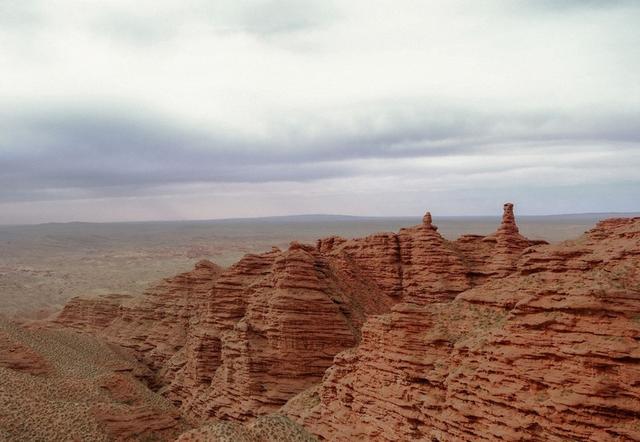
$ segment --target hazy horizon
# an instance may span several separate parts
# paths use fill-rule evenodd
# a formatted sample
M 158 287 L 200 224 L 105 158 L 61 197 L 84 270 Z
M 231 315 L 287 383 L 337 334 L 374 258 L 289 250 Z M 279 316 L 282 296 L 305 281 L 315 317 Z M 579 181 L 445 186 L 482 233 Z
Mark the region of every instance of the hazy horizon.
M 571 213 L 640 211 L 640 80 L 640 2 L 626 0 L 422 1 L 331 1 L 253 0 L 248 2 L 187 0 L 179 3 L 163 0 L 124 1 L 28 0 L 0 3 L 0 211 L 0 225 L 82 220 L 95 222 L 259 217 L 287 214 L 326 213 L 378 216 L 419 215 L 426 209 L 451 216 L 495 214 L 503 201 L 515 201 L 520 213 L 532 215 Z
M 20 224 L 0 223 L 0 227 L 6 227 L 37 226 L 51 224 L 133 224 L 156 223 L 220 223 L 238 221 L 257 221 L 264 220 L 268 221 L 299 222 L 338 222 L 344 220 L 420 220 L 423 215 L 399 215 L 391 216 L 357 215 L 320 213 L 304 213 L 300 214 L 292 214 L 267 216 L 216 218 L 184 219 L 152 219 L 108 221 L 87 221 L 79 220 L 24 223 Z M 546 218 L 582 218 L 591 219 L 607 217 L 633 217 L 640 216 L 640 211 L 632 212 L 592 212 L 570 213 L 524 214 L 517 214 L 517 218 L 525 219 Z M 469 219 L 478 219 L 497 220 L 501 219 L 501 214 L 492 214 L 458 215 L 433 215 L 434 220 Z

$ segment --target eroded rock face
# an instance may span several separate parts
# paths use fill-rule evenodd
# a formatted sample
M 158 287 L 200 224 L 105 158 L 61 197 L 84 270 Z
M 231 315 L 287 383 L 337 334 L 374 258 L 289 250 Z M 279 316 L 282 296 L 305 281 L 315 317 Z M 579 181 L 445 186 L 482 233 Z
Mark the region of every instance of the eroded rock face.
M 520 260 L 513 260 L 513 248 L 500 246 L 500 236 L 514 238 L 521 248 L 525 244 L 512 224 L 511 208 L 507 205 L 502 226 L 488 242 L 476 237 L 463 239 L 465 243 L 495 244 L 494 250 L 509 250 L 505 259 L 484 259 L 479 253 L 473 257 L 480 265 L 485 283 L 462 293 L 451 303 L 425 303 L 426 297 L 410 297 L 393 307 L 390 313 L 369 318 L 362 330 L 361 345 L 338 354 L 320 386 L 303 392 L 288 403 L 283 411 L 323 438 L 334 441 L 368 440 L 489 441 L 543 440 L 548 441 L 584 440 L 595 441 L 640 440 L 640 218 L 604 220 L 578 240 L 526 249 Z M 498 279 L 497 275 L 515 265 L 513 273 Z
M 259 255 L 248 255 L 226 271 L 200 263 L 194 271 L 179 275 L 150 290 L 141 303 L 125 303 L 115 308 L 100 299 L 96 301 L 74 300 L 57 319 L 57 323 L 98 333 L 108 340 L 134 351 L 140 360 L 156 372 L 156 376 L 151 384 L 173 401 L 195 422 L 214 416 L 241 420 L 277 409 L 293 395 L 319 380 L 337 353 L 356 344 L 359 338 L 359 330 L 367 314 L 385 312 L 391 303 L 385 296 L 375 297 L 369 295 L 370 286 L 347 278 L 348 264 L 338 264 L 311 246 L 293 242 L 287 251 L 275 250 Z M 109 316 L 118 311 L 112 321 L 86 320 L 81 311 L 96 319 Z
M 546 244 L 544 240 L 529 240 L 520 234 L 515 219 L 512 203 L 506 203 L 503 208 L 502 222 L 496 232 L 488 236 L 474 235 L 463 235 L 454 242 L 455 248 L 463 254 L 467 264 L 472 270 L 469 276 L 475 285 L 482 284 L 490 280 L 502 278 L 516 270 L 517 263 L 522 253 L 531 246 Z
M 293 396 L 320 381 L 337 354 L 367 340 L 376 330 L 369 324 L 363 327 L 367 318 L 404 308 L 407 304 L 423 306 L 427 313 L 417 313 L 415 328 L 423 328 L 431 304 L 448 303 L 458 294 L 511 270 L 516 259 L 532 243 L 518 234 L 512 212 L 505 211 L 505 219 L 496 233 L 488 237 L 474 236 L 469 240 L 453 242 L 442 238 L 427 212 L 421 225 L 353 240 L 334 237 L 319 240 L 315 246 L 293 242 L 287 250 L 274 249 L 263 254 L 249 254 L 225 271 L 204 260 L 194 270 L 167 280 L 149 291 L 140 303 L 123 302 L 114 309 L 110 302 L 101 301 L 92 308 L 75 299 L 59 317 L 57 322 L 96 333 L 132 351 L 156 374 L 151 385 L 181 408 L 182 412 L 196 423 L 212 417 L 243 420 L 275 411 Z M 82 312 L 99 320 L 87 321 Z
M 66 304 L 54 322 L 68 327 L 84 330 L 98 331 L 106 327 L 110 324 L 119 316 L 122 304 L 131 299 L 131 296 L 114 294 L 109 295 L 104 295 L 91 298 L 74 297 Z
M 41 375 L 49 373 L 51 369 L 50 363 L 40 354 L 35 351 L 28 345 L 20 341 L 13 336 L 0 329 L 0 366 L 21 372 L 28 373 L 32 375 Z
M 398 233 L 381 233 L 360 239 L 348 240 L 334 236 L 317 242 L 317 249 L 340 263 L 349 262 L 345 266 L 351 273 L 344 276 L 362 281 L 372 286 L 372 290 L 383 293 L 392 299 L 419 302 L 436 302 L 450 300 L 463 291 L 493 278 L 499 278 L 513 271 L 517 260 L 526 248 L 546 242 L 530 240 L 519 234 L 513 211 L 513 204 L 507 203 L 504 208 L 503 220 L 497 231 L 490 236 L 466 235 L 453 242 L 445 239 L 438 233 L 429 211 L 425 214 L 421 225 L 401 229 Z
M 159 410 L 147 405 L 129 406 L 122 406 L 118 404 L 96 404 L 90 408 L 89 413 L 100 425 L 111 440 L 126 441 L 133 441 L 140 440 L 141 435 L 149 439 L 162 440 L 172 440 L 175 435 L 175 430 L 180 416 L 177 410 Z
M 239 294 L 244 301 L 243 316 L 234 323 L 218 320 L 218 310 L 208 310 L 192 334 L 196 343 L 186 348 L 185 361 L 203 360 L 198 356 L 203 342 L 208 342 L 206 348 L 218 350 L 206 357 L 200 373 L 207 372 L 209 377 L 198 377 L 198 370 L 188 362 L 167 391 L 168 396 L 182 401 L 183 409 L 200 420 L 210 416 L 240 419 L 266 413 L 278 407 L 294 394 L 320 379 L 324 371 L 331 363 L 334 355 L 356 343 L 356 329 L 350 317 L 340 306 L 346 303 L 346 295 L 337 290 L 337 281 L 328 262 L 312 247 L 294 243 L 286 252 L 273 253 L 265 258 L 270 261 L 269 271 L 249 285 Z

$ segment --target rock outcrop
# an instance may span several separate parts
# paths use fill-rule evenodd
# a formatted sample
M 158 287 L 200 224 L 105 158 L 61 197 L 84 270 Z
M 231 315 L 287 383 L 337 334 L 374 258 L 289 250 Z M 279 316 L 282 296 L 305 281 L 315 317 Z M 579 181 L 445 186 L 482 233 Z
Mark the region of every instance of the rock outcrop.
M 293 242 L 287 251 L 275 250 L 259 255 L 248 255 L 229 269 L 222 271 L 210 264 L 199 263 L 195 270 L 170 279 L 149 290 L 141 303 L 126 302 L 114 308 L 110 300 L 73 300 L 56 319 L 56 323 L 98 334 L 108 340 L 133 351 L 156 375 L 151 384 L 178 405 L 192 420 L 199 421 L 215 416 L 240 420 L 277 409 L 293 395 L 319 380 L 337 353 L 356 344 L 359 338 L 359 330 L 367 314 L 385 312 L 391 302 L 384 297 L 367 296 L 371 286 L 344 277 L 345 266 L 338 266 L 314 247 Z
M 460 293 L 453 302 L 429 302 L 429 295 L 407 297 L 387 314 L 371 317 L 363 327 L 360 345 L 340 353 L 320 384 L 297 395 L 282 410 L 322 438 L 334 441 L 368 440 L 385 441 L 410 440 L 441 441 L 567 441 L 640 441 L 640 218 L 605 220 L 576 241 L 526 248 L 532 243 L 520 237 L 513 221 L 511 205 L 506 205 L 502 226 L 491 237 L 465 237 L 454 244 L 478 272 L 470 278 L 475 287 Z M 436 284 L 435 293 L 443 293 Z
M 191 424 L 207 426 L 183 434 L 182 440 L 270 440 L 260 425 L 272 422 L 275 433 L 312 437 L 283 417 L 261 417 L 278 410 L 322 439 L 337 441 L 365 440 L 486 441 L 546 440 L 615 441 L 640 440 L 640 218 L 605 220 L 577 240 L 551 245 L 523 237 L 516 226 L 512 204 L 505 204 L 502 222 L 491 236 L 465 235 L 452 242 L 442 237 L 428 212 L 419 225 L 356 239 L 333 237 L 318 240 L 314 246 L 292 242 L 288 249 L 248 255 L 226 270 L 202 260 L 194 270 L 169 279 L 150 289 L 140 302 L 112 295 L 91 300 L 73 299 L 54 323 L 98 335 L 124 354 L 131 352 L 146 368 L 115 364 L 96 384 L 115 402 L 83 408 L 84 415 L 113 437 L 127 439 L 139 428 L 153 435 L 173 434 L 180 423 L 172 408 L 157 409 L 134 394 L 141 378 L 174 404 Z M 49 375 L 56 365 L 37 356 L 39 350 L 22 341 L 22 348 L 0 334 L 0 346 L 15 350 L 0 356 L 0 370 L 24 371 L 34 378 Z
M 364 311 L 344 310 L 340 307 L 349 303 L 348 294 L 339 289 L 340 283 L 333 273 L 329 262 L 311 247 L 294 243 L 284 252 L 271 252 L 260 259 L 252 257 L 253 266 L 245 263 L 231 270 L 220 293 L 224 297 L 228 297 L 230 280 L 243 281 L 232 286 L 236 294 L 236 303 L 213 301 L 191 333 L 182 360 L 187 361 L 166 390 L 168 397 L 180 402 L 189 415 L 202 419 L 212 416 L 223 418 L 243 419 L 274 410 L 290 397 L 320 379 L 336 353 L 356 344 L 357 336 L 354 315 L 361 324 Z M 230 311 L 220 309 L 221 305 L 230 305 L 234 310 Z M 211 296 L 215 300 L 218 294 L 214 287 Z M 207 348 L 211 352 L 202 356 L 202 348 Z
M 320 381 L 338 353 L 353 347 L 371 334 L 371 325 L 363 326 L 369 317 L 395 311 L 395 305 L 414 304 L 424 306 L 450 302 L 457 294 L 509 272 L 518 256 L 534 243 L 519 235 L 509 204 L 502 225 L 494 235 L 452 242 L 441 237 L 428 212 L 420 225 L 402 229 L 397 233 L 381 233 L 358 239 L 332 237 L 319 240 L 315 246 L 293 242 L 287 250 L 274 249 L 265 253 L 247 255 L 232 267 L 224 270 L 207 261 L 200 261 L 194 270 L 169 279 L 149 290 L 141 302 L 111 298 L 94 301 L 73 300 L 57 318 L 57 323 L 98 334 L 108 340 L 134 352 L 140 360 L 156 374 L 149 384 L 174 402 L 193 423 L 213 418 L 244 420 L 275 411 L 293 396 Z
M 49 362 L 41 355 L 35 351 L 29 346 L 5 331 L 0 329 L 0 366 L 17 371 L 27 373 L 33 375 L 41 375 L 49 373 L 51 369 Z
M 454 242 L 455 248 L 462 253 L 468 266 L 472 271 L 468 274 L 475 285 L 482 284 L 492 279 L 499 279 L 515 271 L 517 262 L 524 250 L 532 246 L 546 244 L 544 240 L 530 240 L 520 234 L 515 219 L 512 203 L 505 203 L 503 209 L 503 214 L 500 226 L 492 235 L 484 236 L 471 234 L 462 236 Z
M 135 441 L 140 440 L 141 436 L 153 440 L 164 438 L 171 440 L 175 435 L 175 430 L 180 416 L 177 410 L 159 410 L 149 405 L 125 406 L 118 404 L 106 404 L 100 403 L 91 407 L 89 413 L 99 424 L 110 440 L 125 441 Z
M 55 318 L 54 322 L 61 325 L 82 330 L 97 331 L 103 329 L 113 322 L 119 315 L 123 304 L 132 299 L 130 295 L 109 294 L 90 298 L 75 297 L 68 301 L 59 315 Z

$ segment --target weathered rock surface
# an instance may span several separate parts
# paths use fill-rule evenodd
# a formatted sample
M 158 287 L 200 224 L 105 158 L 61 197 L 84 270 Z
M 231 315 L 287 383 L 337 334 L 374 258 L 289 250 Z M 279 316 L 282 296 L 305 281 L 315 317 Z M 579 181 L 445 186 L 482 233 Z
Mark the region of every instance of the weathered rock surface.
M 74 299 L 57 318 L 55 323 L 96 334 L 132 353 L 153 373 L 118 361 L 94 383 L 114 402 L 83 407 L 84 416 L 113 438 L 133 438 L 137 430 L 164 437 L 179 426 L 176 412 L 141 401 L 136 388 L 142 378 L 179 408 L 194 425 L 216 418 L 250 423 L 212 423 L 183 435 L 181 440 L 276 440 L 254 425 L 269 421 L 274 434 L 304 440 L 309 435 L 285 419 L 251 419 L 280 410 L 322 439 L 341 441 L 362 440 L 491 441 L 495 440 L 594 441 L 640 440 L 640 218 L 604 220 L 579 239 L 551 246 L 526 239 L 518 231 L 511 204 L 506 204 L 501 225 L 491 236 L 466 235 L 453 242 L 441 237 L 428 212 L 420 225 L 358 239 L 332 237 L 319 240 L 314 246 L 293 242 L 288 249 L 248 255 L 227 270 L 202 260 L 193 271 L 171 278 L 149 290 L 141 303 L 113 295 L 92 300 Z M 0 347 L 16 349 L 0 356 L 0 368 L 36 379 L 56 368 L 28 342 L 22 348 L 0 334 Z
M 240 304 L 244 307 L 234 322 L 227 320 L 231 315 L 220 309 L 220 303 L 212 300 L 211 307 L 201 318 L 201 324 L 194 325 L 184 358 L 187 362 L 167 390 L 167 395 L 175 400 L 181 399 L 183 406 L 191 415 L 201 418 L 212 416 L 240 419 L 266 413 L 278 407 L 294 394 L 320 379 L 336 353 L 356 344 L 356 329 L 349 315 L 358 313 L 342 311 L 340 305 L 347 303 L 346 294 L 338 290 L 338 282 L 326 260 L 310 247 L 294 243 L 286 252 L 272 252 L 260 260 L 252 258 L 254 266 L 244 266 L 230 271 L 243 283 L 233 287 L 243 287 L 233 308 Z M 226 278 L 221 293 L 227 297 L 230 278 Z M 254 278 L 239 278 L 237 272 L 247 273 L 256 279 L 248 284 Z M 202 348 L 209 348 L 209 353 L 203 354 Z M 211 296 L 216 299 L 215 287 Z
M 378 299 L 366 295 L 370 286 L 341 277 L 343 270 L 311 246 L 294 243 L 285 251 L 276 249 L 260 255 L 248 255 L 229 269 L 222 271 L 212 264 L 199 263 L 195 270 L 168 280 L 148 292 L 143 302 L 123 304 L 114 309 L 111 302 L 75 300 L 57 317 L 57 323 L 96 332 L 110 341 L 134 351 L 140 360 L 157 373 L 151 384 L 161 388 L 161 392 L 180 406 L 187 415 L 197 421 L 213 416 L 242 419 L 275 410 L 293 395 L 319 380 L 337 353 L 358 343 L 360 327 L 368 313 L 380 313 L 387 310 L 391 302 L 382 297 Z M 101 321 L 114 313 L 119 312 L 109 321 Z
M 126 295 L 111 294 L 90 298 L 74 297 L 66 304 L 60 314 L 55 318 L 54 322 L 71 328 L 75 328 L 83 330 L 96 331 L 100 330 L 106 327 L 117 318 L 120 313 L 121 305 L 133 297 Z
M 546 244 L 543 240 L 530 240 L 521 235 L 515 221 L 512 203 L 506 203 L 503 208 L 502 222 L 498 229 L 492 234 L 487 236 L 475 235 L 463 235 L 454 242 L 454 247 L 463 254 L 467 265 L 472 271 L 468 274 L 475 286 L 484 283 L 491 279 L 502 278 L 515 270 L 517 262 L 524 250 L 532 246 Z
M 119 404 L 106 404 L 100 403 L 91 407 L 89 413 L 99 424 L 111 440 L 126 441 L 137 441 L 144 437 L 160 439 L 171 440 L 175 437 L 175 430 L 180 416 L 177 410 L 159 410 L 149 405 L 123 406 Z
M 57 319 L 56 323 L 97 333 L 110 341 L 133 351 L 139 359 L 156 374 L 151 385 L 176 404 L 194 423 L 213 418 L 243 420 L 275 411 L 293 396 L 320 381 L 337 354 L 356 345 L 370 334 L 370 326 L 362 327 L 368 317 L 389 312 L 399 302 L 428 306 L 432 303 L 449 302 L 458 294 L 478 284 L 500 277 L 511 269 L 522 252 L 533 243 L 518 235 L 511 206 L 507 206 L 501 227 L 494 235 L 455 242 L 444 239 L 433 224 L 429 212 L 424 216 L 422 224 L 392 233 L 382 233 L 354 240 L 332 237 L 319 240 L 315 246 L 293 243 L 285 250 L 274 249 L 266 253 L 247 255 L 226 271 L 207 261 L 201 261 L 194 270 L 169 279 L 149 290 L 142 302 L 133 303 L 128 300 L 102 299 L 93 302 L 76 299 L 67 306 Z
M 429 293 L 406 297 L 387 314 L 371 317 L 363 327 L 360 345 L 340 353 L 320 384 L 297 395 L 282 410 L 322 438 L 334 441 L 371 440 L 387 441 L 408 440 L 445 441 L 523 441 L 623 441 L 640 440 L 640 218 L 605 220 L 576 241 L 527 248 L 531 243 L 521 238 L 513 224 L 511 206 L 506 206 L 502 226 L 492 237 L 463 237 L 454 246 L 478 272 L 470 277 L 471 283 L 482 284 L 461 293 L 453 302 L 430 302 Z M 422 284 L 441 294 L 447 291 L 427 280 Z
M 43 356 L 36 352 L 30 347 L 24 343 L 18 340 L 5 331 L 0 330 L 0 367 L 5 367 L 14 370 L 28 373 L 34 375 L 40 375 L 48 373 L 51 368 L 49 362 Z

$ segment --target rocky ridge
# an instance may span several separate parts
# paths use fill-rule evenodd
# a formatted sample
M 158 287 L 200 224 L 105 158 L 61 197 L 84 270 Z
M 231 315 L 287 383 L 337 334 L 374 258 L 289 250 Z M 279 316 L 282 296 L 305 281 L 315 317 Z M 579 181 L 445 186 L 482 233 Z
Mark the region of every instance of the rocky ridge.
M 194 270 L 169 279 L 149 290 L 141 302 L 119 302 L 114 298 L 89 301 L 77 299 L 68 304 L 56 320 L 57 324 L 95 333 L 134 352 L 155 374 L 149 384 L 175 403 L 192 422 L 199 423 L 211 418 L 244 420 L 275 411 L 293 396 L 320 381 L 338 353 L 357 345 L 366 334 L 366 318 L 388 312 L 398 303 L 432 304 L 451 301 L 456 295 L 479 284 L 502 276 L 525 249 L 536 243 L 519 235 L 513 216 L 512 205 L 506 205 L 502 225 L 492 236 L 473 236 L 460 241 L 449 241 L 441 237 L 428 212 L 420 225 L 352 240 L 336 237 L 322 239 L 314 246 L 293 242 L 287 250 L 274 249 L 262 254 L 249 254 L 227 270 L 207 261 L 200 261 Z
M 514 247 L 520 240 L 512 222 L 511 207 L 506 205 L 502 226 L 491 238 L 465 237 L 455 242 L 470 250 L 469 244 L 480 245 L 470 259 L 480 263 L 482 283 L 458 295 L 453 302 L 426 303 L 411 297 L 395 305 L 388 314 L 371 317 L 363 328 L 360 346 L 339 353 L 321 383 L 292 398 L 282 411 L 324 439 L 335 441 L 365 440 L 488 441 L 631 441 L 640 440 L 640 218 L 605 220 L 577 240 L 519 250 Z M 482 247 L 491 246 L 501 253 L 486 261 Z M 505 242 L 500 236 L 512 237 L 514 242 Z
M 516 224 L 512 204 L 505 204 L 501 225 L 491 236 L 465 235 L 452 242 L 442 237 L 428 212 L 420 225 L 357 239 L 331 237 L 318 240 L 314 246 L 292 242 L 288 249 L 248 255 L 226 270 L 204 259 L 191 270 L 149 289 L 142 300 L 119 295 L 72 299 L 52 323 L 33 323 L 28 329 L 0 319 L 0 440 L 53 440 L 63 434 L 72 440 L 172 440 L 180 434 L 180 441 L 368 440 L 483 441 L 640 441 L 640 218 L 604 220 L 576 240 L 550 245 L 522 237 Z

